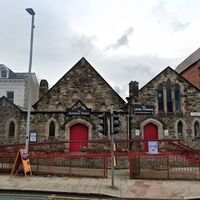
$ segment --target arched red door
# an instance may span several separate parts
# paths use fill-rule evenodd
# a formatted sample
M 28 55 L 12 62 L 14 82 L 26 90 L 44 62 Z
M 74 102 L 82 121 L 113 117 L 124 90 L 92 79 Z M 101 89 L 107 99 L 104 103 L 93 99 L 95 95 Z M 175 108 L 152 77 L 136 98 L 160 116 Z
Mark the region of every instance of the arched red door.
M 151 123 L 150 123 L 144 126 L 144 139 L 153 140 L 151 141 L 155 140 L 158 140 L 158 130 L 157 126 Z M 144 148 L 145 152 L 148 152 L 148 142 L 144 142 Z
M 80 146 L 84 146 L 88 147 L 88 127 L 80 123 L 73 125 L 70 129 L 70 152 L 80 152 Z M 74 142 L 76 141 L 86 141 L 84 142 Z

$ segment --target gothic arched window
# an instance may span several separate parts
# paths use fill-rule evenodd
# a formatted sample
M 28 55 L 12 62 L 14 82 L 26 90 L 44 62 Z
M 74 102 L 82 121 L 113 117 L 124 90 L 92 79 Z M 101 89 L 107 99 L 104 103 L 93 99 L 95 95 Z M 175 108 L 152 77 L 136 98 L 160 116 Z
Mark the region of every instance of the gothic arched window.
M 9 126 L 9 137 L 14 137 L 15 133 L 15 123 L 12 121 Z
M 200 133 L 199 122 L 197 120 L 194 124 L 194 133 L 195 137 L 200 137 Z
M 178 136 L 181 137 L 183 136 L 183 125 L 182 121 L 179 121 L 177 126 L 178 132 Z
M 74 103 L 78 101 L 79 100 L 79 96 L 77 92 L 73 92 L 72 97 L 72 102 Z
M 60 111 L 64 111 L 64 110 L 63 106 L 60 102 L 57 107 L 57 110 Z
M 93 106 L 93 97 L 91 92 L 88 92 L 86 96 L 86 105 L 88 108 L 92 108 Z
M 106 105 L 104 104 L 102 105 L 101 106 L 100 111 L 107 111 Z
M 55 125 L 54 121 L 51 121 L 50 125 L 49 126 L 49 136 L 51 137 L 55 137 Z

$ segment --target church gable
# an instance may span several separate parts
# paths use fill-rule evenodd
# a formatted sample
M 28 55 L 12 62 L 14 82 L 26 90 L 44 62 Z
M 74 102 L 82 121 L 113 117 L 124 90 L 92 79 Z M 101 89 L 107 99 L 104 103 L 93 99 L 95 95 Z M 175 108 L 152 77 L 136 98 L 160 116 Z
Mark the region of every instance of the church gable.
M 106 104 L 107 106 L 112 104 L 116 104 L 119 109 L 124 106 L 125 102 L 100 75 L 88 62 L 84 57 L 78 62 L 48 91 L 33 107 L 37 110 L 50 111 L 57 110 L 58 105 L 62 105 L 63 109 L 66 110 L 70 108 L 75 102 L 79 100 L 85 104 L 88 107 L 94 110 L 99 110 L 102 104 Z
M 200 90 L 193 85 L 191 83 L 170 67 L 168 67 L 166 68 L 151 80 L 139 90 L 138 91 L 138 92 L 134 94 L 135 98 L 137 96 L 141 96 L 141 101 L 143 99 L 144 103 L 145 101 L 145 100 L 143 96 L 142 97 L 141 94 L 144 95 L 144 92 L 146 95 L 144 96 L 151 96 L 151 95 L 155 96 L 157 93 L 157 92 L 159 85 L 161 85 L 166 86 L 167 82 L 170 82 L 174 88 L 175 85 L 178 85 L 182 87 L 183 88 L 190 90 L 191 88 L 195 91 L 199 91 Z
M 22 111 L 18 106 L 13 103 L 8 99 L 4 96 L 0 98 L 0 109 L 2 113 L 9 113 L 9 114 L 13 113 L 17 111 L 18 112 L 22 112 Z
M 165 69 L 139 90 L 138 92 L 131 97 L 131 101 L 133 104 L 148 105 L 153 106 L 156 112 L 179 113 L 184 113 L 188 110 L 192 111 L 196 109 L 200 102 L 199 98 L 200 94 L 200 90 L 193 85 L 189 82 L 183 77 L 170 67 L 168 67 Z

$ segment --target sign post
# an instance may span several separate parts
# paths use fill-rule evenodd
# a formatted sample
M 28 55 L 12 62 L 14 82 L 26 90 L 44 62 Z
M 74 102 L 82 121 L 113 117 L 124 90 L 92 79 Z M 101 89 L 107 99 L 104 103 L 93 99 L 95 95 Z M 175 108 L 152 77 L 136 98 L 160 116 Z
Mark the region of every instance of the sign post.
M 111 126 L 111 173 L 112 177 L 111 181 L 112 180 L 111 186 L 114 190 L 114 126 L 113 111 L 113 106 L 111 106 L 110 113 L 110 118 L 111 122 L 110 120 Z
M 32 173 L 30 165 L 30 161 L 28 156 L 28 152 L 27 154 L 26 150 L 22 149 L 21 148 L 18 152 L 16 157 L 15 160 L 10 176 L 11 179 L 12 176 L 14 172 L 15 174 L 16 175 L 19 169 L 20 164 L 24 165 L 23 166 L 24 172 L 25 177 L 27 177 L 27 173 L 30 172 L 31 177 L 32 175 Z

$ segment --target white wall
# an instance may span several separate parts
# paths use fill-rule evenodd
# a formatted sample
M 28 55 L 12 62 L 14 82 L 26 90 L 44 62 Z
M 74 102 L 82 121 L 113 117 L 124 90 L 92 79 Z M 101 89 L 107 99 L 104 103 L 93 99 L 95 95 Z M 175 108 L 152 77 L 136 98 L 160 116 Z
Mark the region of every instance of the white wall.
M 24 107 L 25 103 L 24 100 L 25 102 L 25 81 L 21 79 L 18 79 L 14 80 L 16 79 L 9 80 L 3 79 L 5 80 L 0 80 L 0 97 L 4 96 L 7 97 L 7 91 L 13 91 L 14 93 L 14 104 L 18 105 L 22 107 Z

